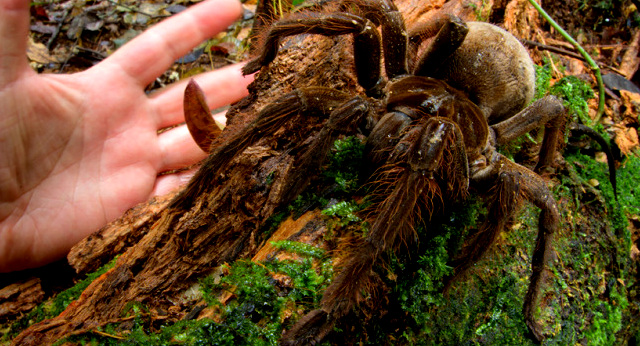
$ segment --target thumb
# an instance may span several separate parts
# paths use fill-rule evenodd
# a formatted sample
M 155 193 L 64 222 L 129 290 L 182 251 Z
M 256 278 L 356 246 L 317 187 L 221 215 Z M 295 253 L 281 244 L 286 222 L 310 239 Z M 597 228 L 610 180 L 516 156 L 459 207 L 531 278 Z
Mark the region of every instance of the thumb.
M 0 77 L 0 88 L 16 80 L 24 70 L 28 68 L 26 57 L 27 40 L 29 28 L 29 0 L 0 0 L 0 43 Z

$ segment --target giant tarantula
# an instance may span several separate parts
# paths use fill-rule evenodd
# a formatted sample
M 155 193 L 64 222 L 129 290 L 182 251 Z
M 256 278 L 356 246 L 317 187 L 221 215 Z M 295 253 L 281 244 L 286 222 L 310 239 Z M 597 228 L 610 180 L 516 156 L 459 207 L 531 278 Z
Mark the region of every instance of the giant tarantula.
M 366 153 L 376 185 L 374 195 L 381 196 L 369 213 L 372 228 L 357 250 L 345 260 L 340 271 L 325 292 L 320 307 L 303 317 L 283 338 L 284 343 L 298 344 L 322 339 L 331 329 L 335 320 L 347 314 L 357 303 L 375 262 L 385 250 L 397 248 L 404 240 L 414 238 L 414 222 L 442 207 L 442 203 L 465 195 L 470 186 L 488 193 L 488 216 L 477 234 L 465 247 L 462 256 L 458 259 L 455 275 L 462 273 L 485 253 L 523 200 L 530 201 L 541 209 L 537 242 L 532 260 L 532 273 L 523 309 L 527 326 L 537 339 L 543 339 L 544 333 L 534 317 L 534 309 L 539 299 L 545 266 L 551 256 L 552 238 L 558 226 L 559 216 L 556 203 L 544 180 L 537 174 L 497 153 L 496 148 L 542 125 L 546 126 L 536 171 L 551 164 L 564 123 L 562 103 L 554 97 L 546 97 L 529 105 L 534 93 L 534 67 L 525 49 L 510 33 L 489 24 L 472 22 L 466 23 L 452 16 L 436 21 L 412 35 L 407 34 L 402 17 L 391 0 L 371 0 L 370 2 L 344 3 L 334 12 L 303 12 L 274 22 L 268 29 L 257 57 L 245 66 L 244 74 L 256 72 L 276 58 L 281 38 L 301 34 L 352 35 L 354 62 L 357 80 L 367 95 L 353 94 L 321 86 L 299 88 L 263 108 L 256 119 L 222 146 L 213 149 L 207 160 L 211 169 L 225 166 L 239 153 L 253 144 L 259 137 L 272 134 L 295 115 L 320 116 L 328 118 L 311 144 L 297 158 L 287 177 L 278 203 L 285 206 L 304 190 L 310 181 L 312 172 L 322 165 L 332 142 L 341 134 L 352 134 L 363 128 L 367 131 Z M 197 174 L 188 189 L 172 203 L 178 205 L 198 192 L 197 184 L 206 184 Z M 425 50 L 419 55 L 422 33 L 437 31 Z M 201 141 L 202 134 L 193 137 Z

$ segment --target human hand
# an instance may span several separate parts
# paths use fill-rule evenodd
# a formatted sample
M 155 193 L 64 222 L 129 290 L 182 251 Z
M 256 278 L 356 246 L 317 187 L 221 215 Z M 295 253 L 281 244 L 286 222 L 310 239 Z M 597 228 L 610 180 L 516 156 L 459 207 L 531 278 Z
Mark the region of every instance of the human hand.
M 156 25 L 127 44 L 99 64 L 83 72 L 67 75 L 37 74 L 29 66 L 26 59 L 27 38 L 29 27 L 29 0 L 0 0 L 0 136 L 0 273 L 39 266 L 63 257 L 75 243 L 119 216 L 127 209 L 155 195 L 167 192 L 183 183 L 186 179 L 178 175 L 157 176 L 160 172 L 188 166 L 203 159 L 205 155 L 192 140 L 184 125 L 159 134 L 158 130 L 184 121 L 182 110 L 182 94 L 187 82 L 180 82 L 152 95 L 145 95 L 144 88 L 179 58 L 198 44 L 222 30 L 238 18 L 242 11 L 240 3 L 235 0 L 213 0 L 202 2 Z M 246 86 L 253 79 L 241 76 L 240 66 L 235 65 L 198 76 L 196 80 L 206 93 L 211 109 L 231 103 L 246 95 Z

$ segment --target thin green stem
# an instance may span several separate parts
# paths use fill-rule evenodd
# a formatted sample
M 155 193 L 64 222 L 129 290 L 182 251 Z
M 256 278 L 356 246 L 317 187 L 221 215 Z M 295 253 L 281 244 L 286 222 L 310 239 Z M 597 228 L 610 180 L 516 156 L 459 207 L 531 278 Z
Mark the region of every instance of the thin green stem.
M 604 112 L 605 92 L 600 69 L 598 65 L 575 39 L 571 36 L 552 18 L 551 18 L 541 6 L 533 0 L 528 0 L 532 5 L 565 39 L 573 45 L 589 64 L 596 77 L 599 90 L 599 104 L 596 116 L 591 126 L 596 125 L 599 123 Z

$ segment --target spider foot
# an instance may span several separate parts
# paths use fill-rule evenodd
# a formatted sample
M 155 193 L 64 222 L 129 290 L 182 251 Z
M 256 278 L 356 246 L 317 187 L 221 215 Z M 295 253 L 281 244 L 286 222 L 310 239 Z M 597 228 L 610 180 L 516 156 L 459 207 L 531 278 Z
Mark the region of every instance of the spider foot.
M 214 138 L 218 136 L 222 131 L 222 127 L 215 122 L 208 107 L 204 93 L 195 80 L 191 79 L 186 87 L 184 95 L 184 111 L 185 121 L 189 131 L 194 140 L 203 151 L 209 152 L 210 146 Z
M 286 346 L 305 345 L 314 345 L 322 341 L 322 340 L 333 328 L 334 322 L 324 310 L 321 309 L 317 309 L 310 312 L 299 320 L 295 326 L 284 334 L 280 341 L 280 345 Z

